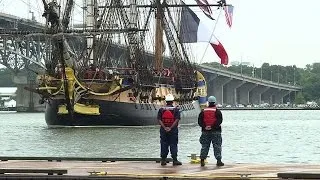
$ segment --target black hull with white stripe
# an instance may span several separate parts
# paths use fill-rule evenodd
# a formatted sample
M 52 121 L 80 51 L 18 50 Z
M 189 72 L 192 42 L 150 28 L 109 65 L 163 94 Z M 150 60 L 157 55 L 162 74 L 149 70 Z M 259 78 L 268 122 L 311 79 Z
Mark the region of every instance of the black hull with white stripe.
M 63 104 L 62 100 L 54 100 L 56 99 L 48 101 L 50 102 L 46 104 L 45 118 L 46 122 L 49 127 L 77 126 L 140 126 L 157 125 L 157 114 L 160 107 L 159 105 L 151 104 L 141 104 L 120 102 L 100 100 L 94 100 L 100 107 L 100 115 L 87 115 L 76 113 L 73 114 L 73 119 L 67 114 L 59 114 L 58 111 L 59 105 Z M 193 103 L 181 105 L 180 107 L 181 111 L 181 119 L 180 124 L 187 124 L 196 123 L 198 115 L 200 111 L 199 103 L 195 100 Z

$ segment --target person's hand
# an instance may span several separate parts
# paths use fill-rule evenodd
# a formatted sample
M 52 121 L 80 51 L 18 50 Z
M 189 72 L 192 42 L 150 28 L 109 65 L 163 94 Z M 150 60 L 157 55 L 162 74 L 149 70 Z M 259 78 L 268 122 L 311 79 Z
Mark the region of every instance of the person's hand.
M 207 126 L 206 125 L 205 130 L 211 130 L 211 126 Z
M 167 132 L 171 131 L 171 128 L 169 127 L 165 127 L 165 131 Z

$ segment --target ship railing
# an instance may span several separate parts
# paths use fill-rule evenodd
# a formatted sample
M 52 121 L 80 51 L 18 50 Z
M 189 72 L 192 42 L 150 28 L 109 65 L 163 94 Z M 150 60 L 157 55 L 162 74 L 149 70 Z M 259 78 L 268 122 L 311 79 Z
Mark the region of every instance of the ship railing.
M 172 84 L 167 84 L 159 83 L 155 83 L 155 87 L 166 87 L 173 88 L 176 87 Z
M 79 81 L 84 82 L 90 82 L 101 83 L 112 82 L 115 80 L 107 79 L 82 79 Z
M 155 85 L 156 84 L 151 85 L 153 84 L 140 84 L 140 86 L 145 87 L 155 88 L 160 87 Z

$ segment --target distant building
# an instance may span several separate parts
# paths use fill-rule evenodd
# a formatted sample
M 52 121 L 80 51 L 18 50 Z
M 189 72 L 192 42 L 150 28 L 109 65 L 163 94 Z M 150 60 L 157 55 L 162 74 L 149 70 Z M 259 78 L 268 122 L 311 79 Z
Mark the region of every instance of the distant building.
M 12 97 L 16 96 L 17 87 L 0 87 L 0 97 Z
M 229 63 L 233 66 L 237 66 L 242 64 L 243 65 L 248 66 L 252 66 L 252 63 L 250 62 L 241 62 L 237 61 L 233 61 Z
M 254 65 L 250 62 L 242 62 L 242 65 L 250 66 Z
M 4 102 L 4 107 L 16 107 L 16 101 L 12 99 L 9 101 Z
M 0 106 L 3 107 L 16 107 L 16 101 L 14 99 L 16 95 L 17 88 L 15 87 L 0 87 Z
M 229 63 L 233 66 L 237 66 L 240 65 L 240 62 L 238 61 L 233 61 Z

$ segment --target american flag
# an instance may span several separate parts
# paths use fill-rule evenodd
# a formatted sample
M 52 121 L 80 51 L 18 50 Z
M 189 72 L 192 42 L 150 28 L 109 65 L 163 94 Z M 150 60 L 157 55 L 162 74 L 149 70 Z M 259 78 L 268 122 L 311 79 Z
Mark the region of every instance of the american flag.
M 230 5 L 231 6 L 225 6 L 224 9 L 225 13 L 226 21 L 229 27 L 231 28 L 232 24 L 233 10 L 234 6 Z
M 210 7 L 209 5 L 208 7 L 209 4 L 207 0 L 195 0 L 199 6 L 199 7 L 207 17 L 213 20 L 215 19 L 212 17 L 212 11 Z

